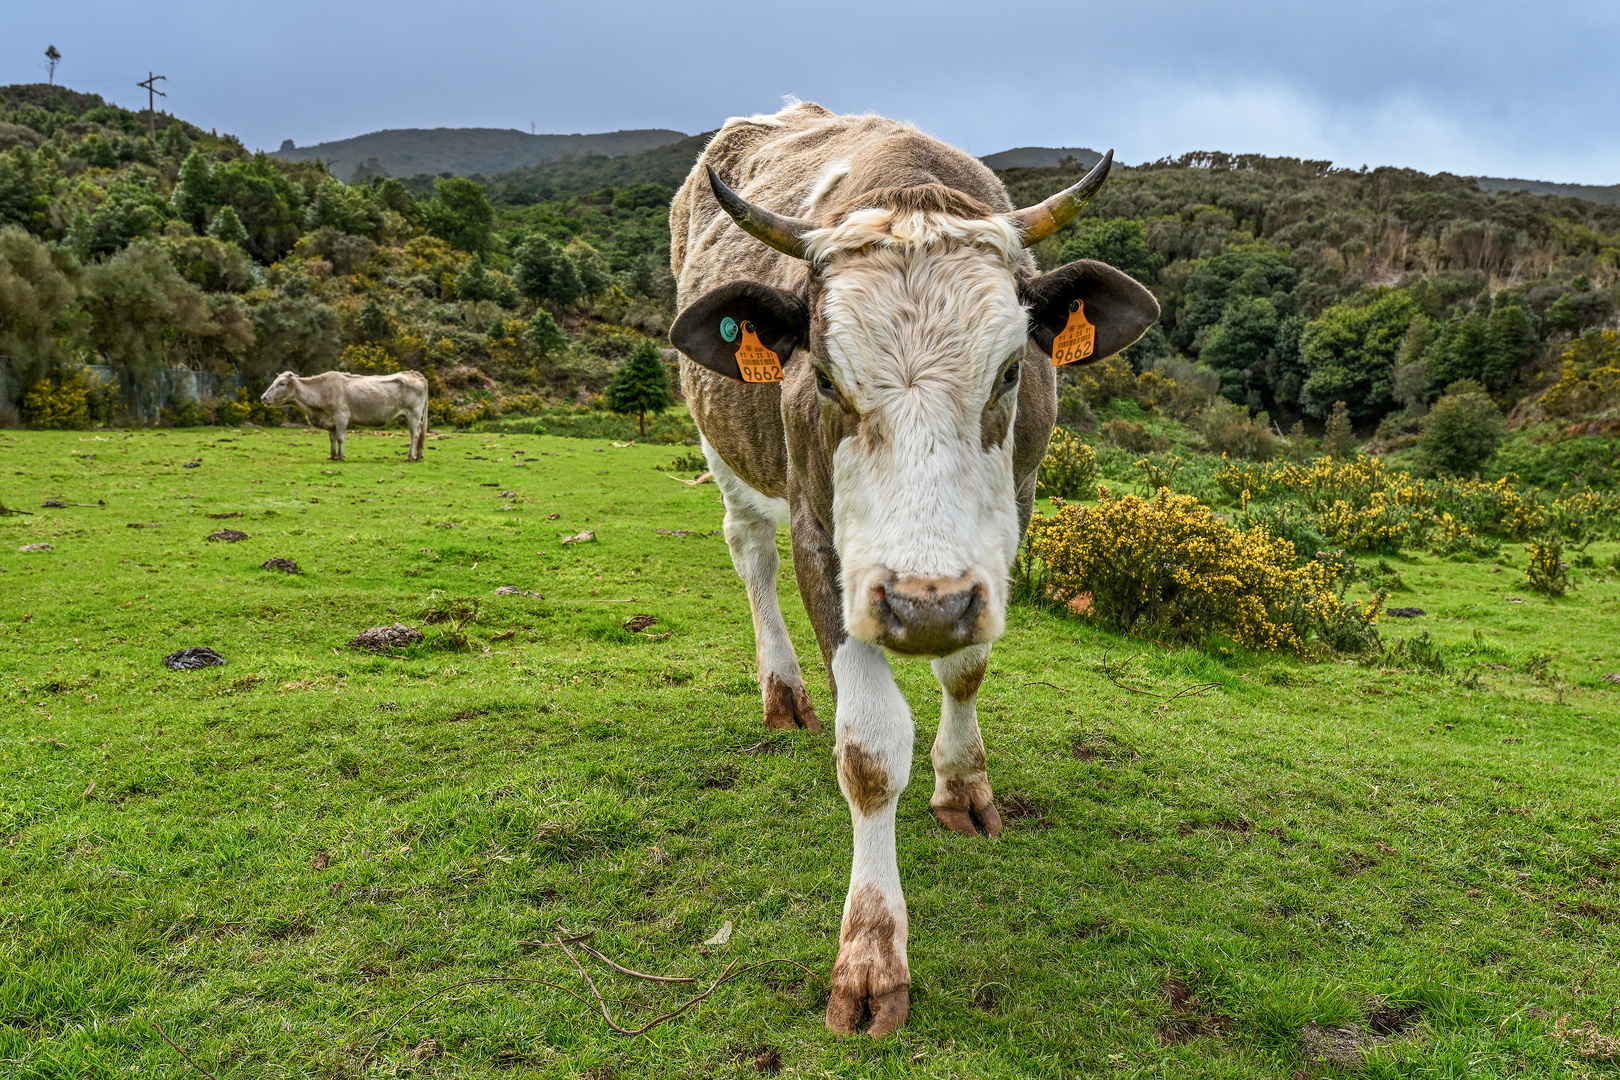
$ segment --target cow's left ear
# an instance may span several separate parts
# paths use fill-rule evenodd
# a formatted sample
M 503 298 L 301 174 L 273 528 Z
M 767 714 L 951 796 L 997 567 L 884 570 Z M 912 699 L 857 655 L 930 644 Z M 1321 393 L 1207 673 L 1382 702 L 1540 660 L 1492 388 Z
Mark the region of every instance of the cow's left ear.
M 1100 261 L 1081 259 L 1020 283 L 1020 293 L 1030 309 L 1030 337 L 1051 357 L 1057 344 L 1056 363 L 1091 363 L 1115 354 L 1135 343 L 1160 316 L 1160 306 L 1152 293 L 1135 279 Z
M 744 280 L 727 284 L 699 297 L 683 309 L 670 329 L 670 341 L 679 351 L 697 363 L 720 374 L 745 382 L 780 382 L 782 370 L 796 347 L 807 343 L 809 331 L 808 306 L 804 297 L 757 282 Z M 774 363 L 766 353 L 774 354 Z

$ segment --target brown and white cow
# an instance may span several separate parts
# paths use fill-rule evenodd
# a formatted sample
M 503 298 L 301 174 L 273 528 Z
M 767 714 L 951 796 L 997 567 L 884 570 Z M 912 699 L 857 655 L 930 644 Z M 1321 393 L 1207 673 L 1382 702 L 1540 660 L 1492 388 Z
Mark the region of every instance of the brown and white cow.
M 836 768 L 855 826 L 853 864 L 827 1014 L 829 1028 L 886 1035 L 909 1015 L 908 920 L 896 860 L 895 809 L 912 767 L 913 723 L 885 652 L 928 657 L 945 694 L 932 753 L 936 782 L 930 806 L 942 825 L 964 835 L 1000 834 L 974 703 L 992 644 L 1004 631 L 1010 568 L 1032 511 L 1036 478 L 1056 417 L 1053 351 L 1063 360 L 1099 360 L 1133 343 L 1158 316 L 1158 304 L 1142 285 L 1104 264 L 1082 260 L 1041 275 L 1027 249 L 1073 218 L 1106 177 L 1111 157 L 1074 187 L 1030 209 L 1014 210 L 1001 183 L 981 162 L 902 123 L 871 116 L 838 116 L 807 102 L 771 115 L 727 121 L 671 203 L 672 258 L 680 311 L 670 337 L 682 353 L 681 382 L 725 503 L 725 537 L 751 602 L 766 727 L 820 729 L 776 598 L 777 527 L 789 522 L 795 573 L 836 695 Z
M 351 426 L 364 427 L 388 426 L 403 418 L 411 436 L 407 462 L 422 460 L 427 424 L 428 384 L 424 376 L 414 370 L 379 376 L 366 376 L 330 371 L 311 377 L 301 377 L 290 371 L 280 373 L 260 399 L 270 405 L 295 404 L 311 425 L 329 431 L 331 445 L 330 460 L 343 461 L 347 429 Z

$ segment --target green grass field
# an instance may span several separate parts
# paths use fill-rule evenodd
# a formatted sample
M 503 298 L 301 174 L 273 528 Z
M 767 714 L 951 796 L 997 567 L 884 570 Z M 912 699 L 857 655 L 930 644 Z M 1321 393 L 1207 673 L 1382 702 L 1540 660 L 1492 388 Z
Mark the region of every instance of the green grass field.
M 831 734 L 766 734 L 760 720 L 747 603 L 720 536 L 719 492 L 663 475 L 678 449 L 493 433 L 434 437 L 425 464 L 404 465 L 404 434 L 352 436 L 346 464 L 327 463 L 324 432 L 209 430 L 0 434 L 0 499 L 32 514 L 0 517 L 0 1077 L 198 1076 L 157 1034 L 156 1023 L 218 1079 L 357 1076 L 738 1077 L 991 1077 L 1620 1076 L 1620 684 L 1620 579 L 1592 568 L 1556 603 L 1526 590 L 1518 564 L 1392 559 L 1409 589 L 1390 598 L 1429 614 L 1382 624 L 1387 641 L 1430 632 L 1446 672 L 1203 652 L 1131 642 L 1041 610 L 1015 609 L 979 701 L 992 775 L 1009 827 L 1000 841 L 967 840 L 936 826 L 927 809 L 939 691 L 923 661 L 896 663 L 919 724 L 914 777 L 900 804 L 899 853 L 911 911 L 912 1021 L 894 1039 L 836 1038 L 821 1023 L 848 871 L 850 820 L 835 779 Z M 558 949 L 538 946 L 561 923 L 633 969 L 714 978 L 729 962 L 789 958 L 810 967 L 753 971 L 644 1037 L 614 1035 L 591 1003 L 539 982 L 456 984 L 474 978 L 536 979 L 588 993 Z M 824 719 L 833 709 L 790 574 L 783 570 L 783 603 Z M 590 962 L 604 995 L 669 1008 L 692 991 L 626 979 Z M 399 657 L 346 649 L 357 631 L 398 620 L 427 635 Z M 170 672 L 162 657 L 193 644 L 219 649 L 229 666 Z M 299 576 L 258 568 L 269 557 L 295 559 Z M 621 628 L 637 613 L 659 620 L 640 635 Z M 222 527 L 248 533 L 238 544 L 205 539 Z M 614 1003 L 629 1027 L 652 1014 Z M 475 620 L 442 619 L 477 598 Z M 729 945 L 702 946 L 729 920 Z M 505 584 L 544 595 L 493 596 Z

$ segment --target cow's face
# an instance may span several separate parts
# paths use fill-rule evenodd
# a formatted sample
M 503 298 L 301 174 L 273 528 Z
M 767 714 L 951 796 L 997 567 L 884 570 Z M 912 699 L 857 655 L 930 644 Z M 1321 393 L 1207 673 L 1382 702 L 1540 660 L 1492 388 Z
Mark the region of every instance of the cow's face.
M 721 374 L 754 382 L 760 370 L 742 352 L 765 346 L 787 364 L 813 364 L 832 491 L 832 514 L 846 629 L 854 637 L 904 653 L 939 656 L 995 639 L 1004 631 L 1010 569 L 1021 539 L 1013 468 L 1014 426 L 1022 364 L 1048 363 L 1057 337 L 1060 359 L 1074 356 L 1069 332 L 1084 323 L 1090 336 L 1080 359 L 1101 360 L 1135 341 L 1158 316 L 1158 304 L 1143 286 L 1105 264 L 1084 260 L 1037 277 L 1022 250 L 1031 227 L 1015 215 L 962 216 L 911 209 L 860 209 L 827 229 L 808 228 L 742 203 L 711 175 L 720 202 L 744 228 L 779 250 L 811 260 L 813 270 L 805 293 L 794 295 L 748 280 L 722 286 L 688 304 L 671 328 L 670 338 L 687 357 Z
M 1028 339 L 1027 318 L 1012 272 L 1002 257 L 965 245 L 954 249 L 876 248 L 831 261 L 821 281 L 807 360 L 813 364 L 832 475 L 834 542 L 839 555 L 845 626 L 852 636 L 905 653 L 940 655 L 999 637 L 1004 628 L 1009 569 L 1020 540 L 1012 455 L 1020 369 Z
M 281 372 L 261 396 L 261 401 L 270 405 L 282 405 L 293 401 L 295 394 L 295 375 L 292 371 Z

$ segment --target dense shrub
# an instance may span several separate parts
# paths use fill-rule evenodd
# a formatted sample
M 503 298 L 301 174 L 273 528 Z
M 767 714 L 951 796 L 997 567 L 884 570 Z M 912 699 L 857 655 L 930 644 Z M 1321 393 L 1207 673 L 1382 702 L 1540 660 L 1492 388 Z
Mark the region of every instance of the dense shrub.
M 1534 590 L 1547 596 L 1559 596 L 1564 594 L 1568 587 L 1568 566 L 1562 559 L 1562 545 L 1555 540 L 1530 544 L 1526 548 L 1527 561 L 1526 583 Z
M 1620 405 L 1620 332 L 1591 330 L 1565 348 L 1559 357 L 1560 377 L 1540 398 L 1540 407 L 1553 416 L 1576 416 L 1604 411 Z
M 21 416 L 31 427 L 46 429 L 68 429 L 83 428 L 89 425 L 88 397 L 83 380 L 69 377 L 60 380 L 42 379 L 33 384 L 24 397 L 21 408 Z
M 1196 499 L 1162 490 L 1151 501 L 1130 495 L 1117 498 L 1103 486 L 1097 506 L 1063 505 L 1053 517 L 1037 516 L 1032 525 L 1031 551 L 1043 566 L 1056 599 L 1065 602 L 1089 593 L 1088 617 L 1118 631 L 1177 641 L 1202 641 L 1219 634 L 1250 648 L 1304 653 L 1316 642 L 1364 647 L 1374 640 L 1378 602 L 1361 611 L 1342 601 L 1342 563 L 1316 559 L 1296 567 L 1294 544 L 1259 527 L 1246 531 L 1229 526 Z
M 1495 451 L 1503 436 L 1505 424 L 1499 409 L 1477 382 L 1455 383 L 1423 419 L 1418 445 L 1419 458 L 1427 470 L 1439 473 L 1472 476 Z
M 1216 400 L 1207 406 L 1198 418 L 1198 427 L 1211 453 L 1251 460 L 1266 461 L 1276 456 L 1278 441 L 1270 429 L 1269 415 L 1262 412 L 1252 420 L 1246 407 Z
M 1081 498 L 1090 496 L 1090 486 L 1097 479 L 1098 469 L 1095 451 L 1070 432 L 1060 428 L 1055 431 L 1038 473 L 1037 492 L 1038 497 Z
M 1159 442 L 1143 423 L 1119 419 L 1104 422 L 1100 430 L 1101 436 L 1108 442 L 1125 450 L 1140 453 L 1149 451 L 1159 446 Z
M 32 427 L 47 429 L 79 429 L 94 425 L 105 426 L 112 422 L 121 404 L 121 396 L 116 383 L 102 381 L 87 370 L 73 371 L 59 369 L 54 376 L 38 380 L 30 386 L 23 399 L 20 411 L 22 419 Z

